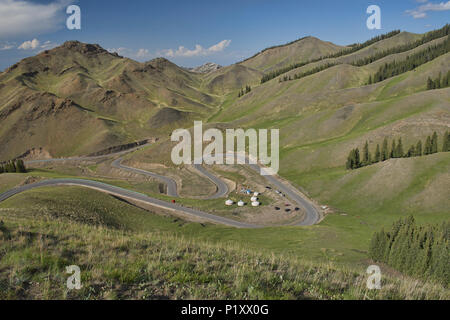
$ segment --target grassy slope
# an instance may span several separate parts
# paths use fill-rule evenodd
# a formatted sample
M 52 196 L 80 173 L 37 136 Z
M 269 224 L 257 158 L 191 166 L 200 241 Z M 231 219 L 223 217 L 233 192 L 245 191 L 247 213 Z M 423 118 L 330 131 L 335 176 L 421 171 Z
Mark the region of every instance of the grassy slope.
M 313 197 L 322 203 L 331 205 L 339 213 L 328 216 L 320 225 L 301 229 L 295 228 L 272 228 L 260 230 L 238 230 L 214 226 L 200 227 L 195 224 L 186 224 L 176 233 L 201 241 L 242 243 L 251 250 L 264 250 L 286 254 L 295 258 L 302 257 L 317 263 L 331 261 L 340 264 L 366 266 L 366 252 L 372 232 L 390 224 L 401 215 L 415 214 L 421 222 L 433 222 L 448 218 L 448 200 L 444 191 L 448 189 L 449 154 L 440 154 L 421 158 L 392 160 L 388 162 L 351 172 L 341 169 L 350 148 L 362 145 L 368 139 L 372 144 L 381 143 L 384 137 L 403 137 L 405 148 L 437 130 L 441 134 L 448 126 L 449 121 L 450 89 L 423 92 L 426 78 L 430 75 L 434 77 L 447 66 L 448 54 L 415 70 L 372 86 L 357 87 L 384 61 L 398 57 L 392 56 L 368 66 L 358 68 L 346 65 L 338 66 L 304 79 L 280 84 L 275 80 L 254 88 L 253 92 L 238 100 L 233 95 L 223 100 L 222 111 L 211 118 L 211 122 L 231 122 L 230 126 L 259 127 L 276 127 L 281 129 L 282 149 L 281 175 L 301 186 Z M 17 197 L 17 202 L 6 202 L 2 208 L 13 208 L 20 203 L 24 203 L 23 211 L 29 212 L 35 201 L 26 194 Z M 148 224 L 175 233 L 175 228 L 155 220 Z M 151 151 L 167 149 L 163 143 Z M 50 202 L 56 201 L 51 196 L 40 194 Z M 139 160 L 146 158 L 141 151 Z
M 242 230 L 217 226 L 200 227 L 196 224 L 190 224 L 180 229 L 169 227 L 154 220 L 149 224 L 144 223 L 134 215 L 126 213 L 130 221 L 136 221 L 138 225 L 169 231 L 197 239 L 216 242 L 231 242 L 245 245 L 256 250 L 289 254 L 295 257 L 301 257 L 320 263 L 332 261 L 340 265 L 366 266 L 366 254 L 372 233 L 382 227 L 389 227 L 391 223 L 399 217 L 414 214 L 422 223 L 439 221 L 446 218 L 445 192 L 448 188 L 448 174 L 450 163 L 450 153 L 419 158 L 394 160 L 351 172 L 340 169 L 319 170 L 302 174 L 295 172 L 286 172 L 285 176 L 295 183 L 301 185 L 316 199 L 322 203 L 337 209 L 337 213 L 329 216 L 317 226 L 302 228 L 268 228 L 256 230 Z M 82 191 L 83 196 L 76 197 L 76 193 L 56 188 L 52 188 L 48 191 L 42 189 L 19 195 L 5 202 L 0 208 L 13 208 L 20 207 L 29 208 L 49 207 L 55 200 L 62 208 L 64 203 L 71 203 L 70 196 L 76 200 L 87 199 L 86 204 L 78 206 L 89 208 L 96 205 L 93 196 L 85 196 L 90 190 Z M 195 201 L 180 198 L 180 203 L 221 214 L 222 201 Z M 102 179 L 102 181 L 122 187 L 129 188 L 168 200 L 166 196 L 154 194 L 145 189 L 145 185 Z M 10 175 L 3 175 L 1 179 L 9 188 L 17 184 L 19 179 L 13 180 Z M 402 178 L 387 180 L 395 174 Z M 389 192 L 380 192 L 380 186 L 384 190 Z M 98 195 L 102 200 L 107 196 Z M 47 176 L 43 173 L 33 175 Z M 93 209 L 94 214 L 99 214 Z
M 108 147 L 157 135 L 189 122 L 194 118 L 208 117 L 220 101 L 220 97 L 203 92 L 200 76 L 186 71 L 164 59 L 156 59 L 144 64 L 110 54 L 99 47 L 92 47 L 83 44 L 68 42 L 62 46 L 23 60 L 4 72 L 0 74 L 0 143 L 5 146 L 0 152 L 0 159 L 6 159 L 20 155 L 32 147 L 43 147 L 54 156 L 81 155 Z M 61 103 L 74 104 L 71 108 L 57 108 Z
M 0 233 L 0 253 L 2 257 L 0 264 L 0 298 L 53 299 L 69 298 L 74 299 L 111 299 L 115 298 L 152 299 L 170 298 L 213 299 L 217 298 L 238 299 L 356 299 L 372 298 L 409 299 L 448 299 L 448 291 L 435 284 L 426 284 L 404 277 L 384 276 L 382 290 L 369 292 L 365 288 L 366 277 L 363 268 L 337 266 L 329 262 L 324 264 L 310 263 L 307 258 L 285 253 L 271 253 L 263 249 L 256 253 L 251 246 L 237 242 L 205 242 L 201 234 L 215 228 L 215 233 L 238 232 L 230 229 L 182 222 L 157 216 L 130 206 L 103 194 L 71 187 L 66 189 L 52 190 L 57 197 L 52 199 L 45 190 L 35 190 L 9 200 L 0 206 L 0 219 L 4 221 Z M 65 288 L 65 267 L 74 264 L 81 266 L 83 290 L 68 292 Z
M 319 58 L 328 54 L 336 53 L 344 49 L 346 47 L 339 46 L 329 42 L 325 42 L 313 37 L 308 37 L 294 42 L 288 45 L 267 49 L 255 56 L 240 63 L 241 65 L 262 71 L 265 73 L 279 69 L 297 63 Z

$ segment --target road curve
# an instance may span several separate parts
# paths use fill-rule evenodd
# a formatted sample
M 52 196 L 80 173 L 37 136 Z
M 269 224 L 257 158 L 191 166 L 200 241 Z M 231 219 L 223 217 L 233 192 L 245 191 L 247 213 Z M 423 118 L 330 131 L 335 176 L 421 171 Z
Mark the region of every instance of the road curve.
M 118 158 L 111 163 L 112 167 L 130 172 L 140 174 L 154 178 L 161 181 L 167 185 L 167 195 L 173 197 L 179 197 L 177 190 L 177 185 L 175 180 L 171 178 L 161 175 L 140 169 L 138 169 L 122 165 L 123 158 Z
M 122 156 L 112 162 L 111 166 L 115 168 L 137 174 L 139 174 L 151 177 L 163 182 L 167 185 L 167 195 L 173 197 L 179 197 L 176 181 L 169 177 L 144 170 L 126 166 L 122 164 L 123 158 Z M 150 144 L 139 146 L 134 148 L 110 154 L 98 156 L 75 157 L 65 158 L 48 159 L 36 160 L 30 160 L 25 162 L 26 165 L 41 163 L 61 162 L 68 161 L 91 161 L 129 153 L 146 146 L 151 145 Z M 215 184 L 217 189 L 216 193 L 211 196 L 204 198 L 207 200 L 218 199 L 226 196 L 229 190 L 227 184 L 209 172 L 201 165 L 194 165 L 194 167 L 199 173 L 207 178 Z
M 305 218 L 294 226 L 309 226 L 318 223 L 320 219 L 320 215 L 318 209 L 314 206 L 310 200 L 303 196 L 294 188 L 277 177 L 272 175 L 263 175 L 268 182 L 277 188 L 290 199 L 305 210 Z M 100 191 L 108 192 L 109 188 L 114 188 L 122 190 L 122 192 L 127 192 L 143 196 L 152 201 L 157 201 L 162 208 L 174 207 L 178 209 L 173 208 L 171 209 L 177 211 L 180 207 L 182 212 L 200 217 L 219 223 L 224 219 L 229 222 L 222 224 L 231 225 L 232 220 L 208 214 L 197 210 L 189 209 L 145 196 L 141 194 L 89 180 L 68 179 L 71 181 L 84 181 L 82 186 L 94 188 L 85 184 L 87 182 L 108 187 L 104 190 L 99 188 Z M 123 158 L 121 157 L 112 162 L 112 167 L 123 170 L 152 177 L 164 182 L 167 186 L 167 195 L 174 197 L 179 197 L 175 180 L 171 178 L 147 171 L 126 166 L 121 164 Z M 200 173 L 213 182 L 217 187 L 217 192 L 213 195 L 206 199 L 218 199 L 226 196 L 228 192 L 228 187 L 225 182 L 208 171 L 201 164 L 194 164 L 194 168 Z M 53 159 L 35 160 L 25 162 L 26 164 L 55 162 L 72 160 L 79 161 L 93 160 L 125 154 L 146 146 L 144 145 L 135 148 L 107 155 L 88 157 L 80 157 Z M 265 169 L 256 164 L 251 164 L 246 156 L 235 155 L 239 157 L 243 157 L 249 167 L 259 174 Z M 255 228 L 259 226 L 240 223 L 235 221 L 239 226 L 235 227 L 244 228 L 244 224 L 250 228 Z M 53 185 L 61 185 L 62 183 L 47 182 Z M 235 156 L 234 154 L 225 153 L 224 156 Z M 62 181 L 60 180 L 47 180 L 50 181 Z M 28 190 L 24 188 L 21 192 Z M 193 211 L 189 213 L 185 210 Z
M 302 196 L 299 191 L 292 186 L 287 183 L 282 181 L 278 176 L 269 174 L 270 171 L 266 168 L 259 165 L 254 162 L 254 164 L 252 164 L 248 156 L 248 155 L 231 152 L 227 152 L 222 154 L 216 155 L 226 158 L 231 157 L 235 161 L 240 161 L 246 165 L 254 171 L 265 178 L 268 183 L 276 187 L 276 188 L 299 206 L 304 208 L 305 212 L 305 218 L 300 222 L 293 225 L 298 226 L 310 226 L 315 224 L 320 221 L 320 214 L 318 210 L 311 201 L 306 198 L 306 196 Z M 207 172 L 201 165 L 196 165 L 201 168 Z M 205 157 L 202 159 L 205 160 Z
M 277 176 L 268 175 L 263 177 L 271 184 L 277 187 L 279 191 L 280 191 L 293 201 L 305 209 L 305 219 L 295 225 L 300 226 L 309 226 L 318 223 L 320 219 L 320 215 L 318 211 L 312 203 L 300 195 L 290 186 L 284 183 L 279 179 L 275 177 Z M 253 164 L 249 164 L 250 168 L 258 173 L 262 172 L 261 171 L 261 167 L 257 165 Z
M 215 194 L 207 198 L 208 199 L 218 199 L 226 196 L 227 195 L 229 190 L 227 184 L 222 180 L 217 177 L 205 169 L 202 165 L 196 164 L 194 164 L 194 168 L 203 175 L 215 184 L 217 188 L 217 190 Z
M 169 203 L 158 199 L 152 198 L 143 194 L 118 187 L 95 181 L 79 179 L 51 179 L 15 188 L 4 193 L 0 194 L 0 202 L 4 201 L 17 194 L 33 189 L 41 187 L 62 186 L 76 186 L 89 188 L 122 198 L 149 204 L 153 206 L 172 211 L 181 213 L 190 216 L 215 223 L 233 227 L 251 229 L 262 228 L 262 226 L 244 223 L 218 216 L 213 215 L 199 210 L 184 207 L 174 203 Z

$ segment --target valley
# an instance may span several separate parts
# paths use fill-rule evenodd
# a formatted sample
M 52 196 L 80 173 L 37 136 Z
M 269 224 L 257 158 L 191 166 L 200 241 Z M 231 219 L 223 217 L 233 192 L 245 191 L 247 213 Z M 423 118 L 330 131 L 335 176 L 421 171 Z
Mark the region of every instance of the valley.
M 448 46 L 431 59 L 379 81 L 368 81 L 384 66 L 401 62 L 448 42 L 450 27 L 446 26 L 424 35 L 398 31 L 357 46 L 341 46 L 312 37 L 305 37 L 287 44 L 269 48 L 241 62 L 223 67 L 213 64 L 191 70 L 180 67 L 162 57 L 142 63 L 112 53 L 97 45 L 72 41 L 19 62 L 0 73 L 0 162 L 23 157 L 28 173 L 0 173 L 0 218 L 2 222 L 0 279 L 6 279 L 12 269 L 28 280 L 56 269 L 67 262 L 79 263 L 90 271 L 85 281 L 106 285 L 94 293 L 95 298 L 138 298 L 142 295 L 158 298 L 313 298 L 448 299 L 448 283 L 438 283 L 400 274 L 390 266 L 382 265 L 387 288 L 374 293 L 366 290 L 363 277 L 367 266 L 373 264 L 368 254 L 372 236 L 402 218 L 413 216 L 420 225 L 443 223 L 449 219 L 450 153 L 442 148 L 444 135 L 450 128 L 450 87 L 427 88 L 427 80 L 439 78 L 450 70 L 450 54 Z M 257 165 L 175 165 L 171 160 L 172 130 L 193 127 L 194 121 L 203 121 L 205 129 L 280 129 L 280 169 L 277 176 L 259 176 Z M 345 167 L 349 152 L 367 142 L 373 156 L 377 144 L 401 138 L 406 149 L 434 133 L 438 135 L 439 152 L 421 157 L 397 157 L 352 170 Z M 0 283 L 6 287 L 2 298 L 30 298 L 29 289 L 17 289 L 6 281 Z M 33 288 L 46 298 L 70 298 L 57 287 L 53 278 L 44 296 L 40 284 Z M 25 243 L 37 250 L 43 240 L 48 250 L 37 263 Z M 258 193 L 259 207 L 252 207 L 246 189 Z M 37 270 L 34 274 L 21 265 L 25 259 Z M 102 252 L 109 258 L 103 269 L 92 266 L 103 261 Z M 88 291 L 82 291 L 71 298 L 85 298 Z M 250 85 L 252 90 L 241 96 L 240 91 Z M 212 281 L 217 277 L 223 279 L 222 285 Z M 289 280 L 278 283 L 279 274 Z M 160 280 L 149 275 L 157 270 Z M 128 145 L 132 147 L 124 151 L 117 146 Z M 227 199 L 234 203 L 230 207 L 223 205 Z M 242 266 L 229 266 L 236 259 Z M 121 286 L 121 290 L 115 290 L 111 282 Z M 136 288 L 141 279 L 145 289 Z

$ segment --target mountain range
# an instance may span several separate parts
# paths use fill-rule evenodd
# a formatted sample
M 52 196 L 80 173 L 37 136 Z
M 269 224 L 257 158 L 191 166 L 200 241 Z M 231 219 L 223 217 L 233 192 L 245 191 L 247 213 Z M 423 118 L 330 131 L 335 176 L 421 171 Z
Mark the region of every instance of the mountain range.
M 343 151 L 367 139 L 381 138 L 386 130 L 404 133 L 415 139 L 421 130 L 444 130 L 448 122 L 441 117 L 448 101 L 448 90 L 425 92 L 426 78 L 437 76 L 448 67 L 448 53 L 410 72 L 381 83 L 366 85 L 367 78 L 386 63 L 404 59 L 411 54 L 443 41 L 446 37 L 438 38 L 407 51 L 389 55 L 365 66 L 357 67 L 351 64 L 380 52 L 418 41 L 423 35 L 402 32 L 349 54 L 338 55 L 352 47 L 342 47 L 309 36 L 285 45 L 269 48 L 242 62 L 222 68 L 211 64 L 189 71 L 161 58 L 142 63 L 110 53 L 99 46 L 72 41 L 19 62 L 0 73 L 0 142 L 3 147 L 0 151 L 0 159 L 8 159 L 19 155 L 33 148 L 43 148 L 53 156 L 63 156 L 87 154 L 113 146 L 165 134 L 174 128 L 188 126 L 195 119 L 208 119 L 213 122 L 232 122 L 244 127 L 268 124 L 282 128 L 282 146 L 291 150 L 292 158 L 297 158 L 296 148 L 329 140 L 340 140 Z M 283 84 L 276 79 L 259 85 L 263 75 L 299 62 L 305 64 L 286 72 L 283 76 L 292 76 L 329 63 L 338 64 L 303 79 Z M 367 133 L 349 141 L 343 141 L 342 136 L 350 134 L 357 127 L 366 127 Z M 237 92 L 246 85 L 254 86 L 252 93 L 238 99 Z M 342 162 L 343 155 L 335 151 L 332 158 Z M 386 106 L 395 103 L 395 110 Z M 304 165 L 309 166 L 310 158 Z
M 394 31 L 358 44 L 340 46 L 310 36 L 286 44 L 268 48 L 243 61 L 224 67 L 211 63 L 191 69 L 181 67 L 162 57 L 142 63 L 109 52 L 98 45 L 71 41 L 18 62 L 0 73 L 0 162 L 26 156 L 26 160 L 60 158 L 30 163 L 29 173 L 1 173 L 0 190 L 9 197 L 0 203 L 0 229 L 5 255 L 0 270 L 6 290 L 0 290 L 0 297 L 126 298 L 325 299 L 448 299 L 448 240 L 437 223 L 448 229 L 450 179 L 449 133 L 450 125 L 450 25 L 441 28 L 424 34 Z M 207 128 L 280 129 L 280 171 L 274 186 L 245 166 L 175 166 L 171 160 L 171 132 L 178 128 L 192 128 L 194 120 L 202 120 Z M 319 212 L 317 224 L 303 227 L 293 225 L 295 219 L 292 195 L 284 197 L 276 187 L 285 184 Z M 169 206 L 183 212 L 194 209 L 237 222 L 256 222 L 264 228 L 239 229 L 195 220 L 163 209 Z M 64 267 L 75 261 L 88 271 L 83 290 L 69 293 L 61 285 Z M 257 189 L 261 207 L 224 207 L 224 198 L 210 197 L 219 191 L 217 180 L 229 190 L 226 199 L 248 201 L 242 191 Z M 383 267 L 383 290 L 366 290 L 366 266 L 386 261 Z M 105 184 L 129 195 L 124 198 L 99 192 Z M 75 187 L 73 179 L 90 179 L 94 190 Z M 147 196 L 167 206 L 153 206 L 136 201 Z M 51 179 L 55 185 L 29 190 L 28 186 Z M 426 280 L 420 270 L 429 270 L 429 274 L 442 274 L 443 278 Z M 372 260 L 374 251 L 385 260 Z M 389 251 L 379 249 L 391 240 Z M 422 263 L 416 263 L 418 252 L 422 253 Z M 130 147 L 127 153 L 109 154 Z M 179 197 L 168 191 L 170 183 Z M 415 153 L 421 144 L 426 152 Z M 388 156 L 380 161 L 380 150 Z M 22 188 L 22 194 L 10 192 Z

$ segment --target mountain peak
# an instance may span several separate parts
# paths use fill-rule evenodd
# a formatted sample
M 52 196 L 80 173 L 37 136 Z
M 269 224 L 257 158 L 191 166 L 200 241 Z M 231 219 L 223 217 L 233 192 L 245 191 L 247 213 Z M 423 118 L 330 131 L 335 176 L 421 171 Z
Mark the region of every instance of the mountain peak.
M 189 71 L 196 73 L 209 73 L 218 70 L 222 68 L 222 66 L 215 63 L 209 62 L 194 68 L 188 68 Z
M 91 44 L 83 43 L 79 41 L 66 41 L 64 44 L 59 47 L 55 48 L 58 49 L 66 49 L 79 52 L 79 53 L 86 54 L 96 54 L 109 53 L 107 50 L 103 49 L 100 45 L 96 44 Z

